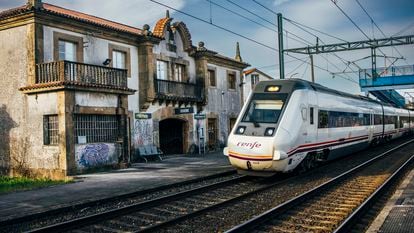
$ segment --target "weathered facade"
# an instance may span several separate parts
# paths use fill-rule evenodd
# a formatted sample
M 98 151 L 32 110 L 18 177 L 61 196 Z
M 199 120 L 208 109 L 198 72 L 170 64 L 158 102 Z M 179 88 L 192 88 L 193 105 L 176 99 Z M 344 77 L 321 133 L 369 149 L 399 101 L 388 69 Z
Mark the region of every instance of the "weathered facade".
M 247 99 L 254 88 L 259 81 L 271 80 L 273 78 L 265 73 L 256 68 L 252 68 L 252 69 L 245 70 L 243 73 L 243 94 L 244 92 L 243 104 Z
M 152 32 L 147 24 L 140 29 L 34 0 L 30 0 L 24 6 L 0 12 L 0 122 L 0 173 L 12 175 L 26 175 L 59 179 L 97 167 L 118 165 L 130 162 L 139 146 L 155 145 L 169 153 L 186 153 L 197 147 L 199 140 L 210 142 L 212 150 L 225 142 L 228 132 L 220 127 L 229 124 L 229 117 L 235 117 L 240 109 L 242 96 L 240 87 L 242 70 L 249 64 L 219 55 L 215 52 L 206 49 L 201 42 L 198 47 L 193 46 L 189 31 L 183 22 L 175 22 L 168 16 L 159 21 Z M 216 137 L 209 137 L 210 119 L 216 119 Z M 211 86 L 209 80 L 213 70 L 216 86 Z
M 1 87 L 0 98 L 0 120 L 5 123 L 0 128 L 0 165 L 1 173 L 12 175 L 25 175 L 58 179 L 96 167 L 117 165 L 128 160 L 130 150 L 127 119 L 128 115 L 128 96 L 135 92 L 130 86 L 138 87 L 138 53 L 137 44 L 138 38 L 144 38 L 139 29 L 128 27 L 121 28 L 112 22 L 65 9 L 38 1 L 31 0 L 25 6 L 5 11 L 0 13 L 0 83 Z M 137 65 L 121 69 L 115 68 L 113 63 L 106 66 L 102 64 L 106 59 L 111 59 L 114 48 L 129 54 L 127 63 Z

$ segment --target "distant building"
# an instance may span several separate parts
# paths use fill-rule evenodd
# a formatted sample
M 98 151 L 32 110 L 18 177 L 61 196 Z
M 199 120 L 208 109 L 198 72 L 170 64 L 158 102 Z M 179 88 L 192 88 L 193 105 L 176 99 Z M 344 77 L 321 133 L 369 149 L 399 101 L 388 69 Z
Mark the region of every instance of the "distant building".
M 269 80 L 273 79 L 272 77 L 263 72 L 256 68 L 252 68 L 252 69 L 245 70 L 243 73 L 243 91 L 244 95 L 243 98 L 243 102 L 247 102 L 246 101 L 249 95 L 254 88 L 256 84 L 260 81 Z
M 205 48 L 201 42 L 198 48 L 192 45 L 190 33 L 183 22 L 172 23 L 168 16 L 159 21 L 153 31 L 146 25 L 141 29 L 34 0 L 29 0 L 27 5 L 0 12 L 0 173 L 11 175 L 26 175 L 56 179 L 83 172 L 88 169 L 105 166 L 117 166 L 131 162 L 138 147 L 153 144 L 165 149 L 167 153 L 188 153 L 199 141 L 198 132 L 204 130 L 205 141 L 218 145 L 225 141 L 228 130 L 218 129 L 241 109 L 241 72 L 248 64 L 218 54 Z M 208 137 L 211 118 L 216 120 L 215 137 Z M 215 72 L 216 91 L 210 91 L 210 70 Z M 221 97 L 223 101 L 219 108 L 209 104 L 209 100 L 219 101 Z M 206 115 L 206 119 L 196 120 L 195 115 L 200 118 Z

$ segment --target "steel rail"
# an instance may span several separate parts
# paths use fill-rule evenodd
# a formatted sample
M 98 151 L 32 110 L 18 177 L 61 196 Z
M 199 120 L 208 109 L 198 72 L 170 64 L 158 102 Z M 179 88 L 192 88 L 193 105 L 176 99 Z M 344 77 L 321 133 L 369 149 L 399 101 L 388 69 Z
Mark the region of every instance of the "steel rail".
M 124 199 L 137 197 L 148 194 L 167 190 L 173 188 L 177 188 L 177 186 L 182 186 L 189 185 L 197 183 L 211 179 L 219 178 L 224 176 L 228 176 L 236 174 L 235 169 L 230 171 L 222 172 L 207 176 L 183 181 L 175 183 L 169 184 L 164 185 L 152 188 L 119 195 L 114 196 L 93 201 L 67 206 L 38 213 L 28 215 L 16 218 L 0 221 L 0 225 L 2 228 L 8 226 L 19 224 L 36 220 L 40 218 L 51 216 L 64 212 L 76 210 L 108 203 Z
M 402 174 L 409 165 L 414 159 L 414 155 L 413 155 L 401 166 L 374 192 L 353 212 L 342 222 L 342 224 L 335 229 L 334 233 L 350 232 L 349 230 L 358 219 L 360 217 L 364 214 L 367 209 L 371 207 L 374 202 L 379 198 L 381 194 L 383 194 L 386 190 L 388 188 L 394 184 L 396 180 L 398 180 Z
M 131 198 L 135 198 L 153 193 L 162 191 L 166 191 L 169 189 L 190 185 L 213 179 L 219 178 L 224 176 L 228 176 L 236 174 L 235 169 L 230 171 L 222 172 L 207 176 L 183 181 L 181 182 L 164 185 L 157 187 L 119 195 L 107 198 L 105 198 L 89 202 L 73 205 L 55 209 L 33 214 L 17 218 L 5 220 L 0 222 L 1 228 L 6 228 L 7 226 L 11 226 L 19 224 L 26 223 L 37 220 L 40 218 L 44 218 L 58 214 L 64 213 L 69 211 L 73 211 L 77 209 L 82 209 L 101 205 L 125 199 Z M 34 232 L 36 230 L 31 230 Z M 234 180 L 235 178 L 230 179 Z M 41 228 L 37 228 L 40 230 Z
M 280 214 L 287 211 L 292 207 L 302 203 L 307 199 L 314 196 L 323 190 L 325 190 L 334 185 L 346 179 L 350 175 L 366 167 L 397 150 L 398 149 L 407 145 L 414 142 L 414 138 L 393 148 L 384 152 L 377 156 L 351 169 L 312 189 L 271 209 L 249 220 L 230 229 L 225 233 L 232 233 L 247 232 L 251 230 L 269 220 L 275 215 Z

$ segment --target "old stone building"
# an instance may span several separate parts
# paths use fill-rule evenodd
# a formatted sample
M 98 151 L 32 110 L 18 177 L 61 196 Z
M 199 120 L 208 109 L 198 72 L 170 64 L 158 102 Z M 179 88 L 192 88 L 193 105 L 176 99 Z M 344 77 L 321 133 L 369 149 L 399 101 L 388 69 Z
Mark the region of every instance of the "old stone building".
M 241 106 L 241 72 L 248 64 L 221 55 L 205 48 L 201 42 L 199 47 L 193 47 L 189 31 L 183 22 L 175 22 L 168 16 L 159 20 L 153 31 L 146 24 L 140 29 L 35 0 L 29 0 L 27 5 L 0 12 L 0 142 L 0 170 L 2 174 L 62 178 L 96 167 L 118 165 L 129 162 L 139 146 L 152 144 L 165 149 L 167 153 L 187 153 L 192 145 L 198 144 L 198 129 L 202 129 L 207 136 L 210 119 L 215 119 L 215 137 L 211 137 L 215 145 L 225 141 L 226 131 L 220 132 L 221 124 L 230 124 L 230 118 L 236 115 Z M 220 101 L 220 95 L 223 101 L 220 109 L 208 100 Z M 209 77 L 214 77 L 217 87 L 212 86 Z M 195 120 L 196 115 L 205 119 Z M 174 149 L 168 150 L 172 144 Z
M 214 51 L 206 49 L 203 42 L 199 42 L 197 47 L 193 45 L 190 32 L 184 22 L 174 22 L 167 12 L 166 17 L 159 20 L 153 30 L 153 36 L 163 38 L 161 42 L 148 49 L 147 59 L 146 72 L 140 66 L 140 82 L 145 81 L 145 85 L 140 84 L 140 93 L 145 94 L 140 96 L 140 102 L 139 109 L 129 106 L 134 113 L 133 140 L 134 148 L 152 144 L 159 146 L 164 153 L 169 154 L 191 153 L 198 152 L 198 148 L 204 149 L 215 150 L 225 143 L 229 130 L 241 108 L 242 95 L 240 86 L 243 69 L 249 65 L 241 61 L 240 53 L 236 59 L 223 56 Z
M 261 81 L 269 80 L 273 79 L 272 77 L 256 68 L 250 68 L 252 69 L 245 70 L 243 73 L 243 94 L 244 92 L 243 98 L 243 102 L 247 102 L 246 101 L 249 95 L 252 91 L 258 82 Z

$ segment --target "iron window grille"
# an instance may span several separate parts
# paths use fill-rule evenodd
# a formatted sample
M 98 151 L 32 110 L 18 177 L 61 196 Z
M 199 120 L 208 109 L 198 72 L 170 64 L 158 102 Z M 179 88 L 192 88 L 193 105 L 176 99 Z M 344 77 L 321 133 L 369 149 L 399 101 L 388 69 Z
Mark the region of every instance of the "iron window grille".
M 58 119 L 58 115 L 47 115 L 43 116 L 43 131 L 44 141 L 44 145 L 57 145 L 59 142 L 59 130 Z
M 79 137 L 86 137 L 86 143 L 107 142 L 116 142 L 118 138 L 119 132 L 119 123 L 117 115 L 96 115 L 76 114 L 74 119 L 75 129 L 75 139 L 76 143 L 79 143 Z

